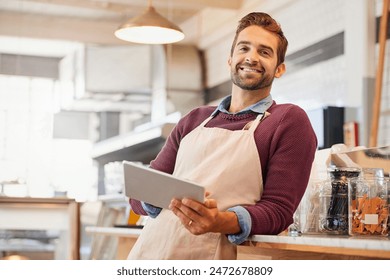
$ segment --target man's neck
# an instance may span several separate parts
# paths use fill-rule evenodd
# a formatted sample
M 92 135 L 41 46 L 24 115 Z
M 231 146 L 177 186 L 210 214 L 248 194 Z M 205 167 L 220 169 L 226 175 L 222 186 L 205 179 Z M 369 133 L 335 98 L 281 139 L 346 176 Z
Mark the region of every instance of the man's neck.
M 270 93 L 270 88 L 253 91 L 242 90 L 241 88 L 235 87 L 233 85 L 232 92 L 232 97 L 230 106 L 228 111 L 232 113 L 236 113 L 244 109 L 249 106 L 254 104 L 267 97 Z

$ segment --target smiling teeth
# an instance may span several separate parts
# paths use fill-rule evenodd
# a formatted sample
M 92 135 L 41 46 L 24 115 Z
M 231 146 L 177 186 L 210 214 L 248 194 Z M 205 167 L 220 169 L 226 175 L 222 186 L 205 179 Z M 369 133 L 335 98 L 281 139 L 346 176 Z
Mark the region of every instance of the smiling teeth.
M 246 68 L 241 68 L 243 71 L 248 72 L 252 72 L 261 73 L 261 71 L 256 69 Z

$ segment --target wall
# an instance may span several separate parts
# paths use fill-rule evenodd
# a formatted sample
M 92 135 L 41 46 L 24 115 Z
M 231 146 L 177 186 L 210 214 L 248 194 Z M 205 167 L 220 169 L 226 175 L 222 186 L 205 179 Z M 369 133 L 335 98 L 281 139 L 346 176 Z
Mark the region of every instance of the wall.
M 310 0 L 282 1 L 250 1 L 235 18 L 226 23 L 230 28 L 234 22 L 234 26 L 229 33 L 225 27 L 221 27 L 219 32 L 224 35 L 219 35 L 218 40 L 212 41 L 217 36 L 211 33 L 201 40 L 199 45 L 205 51 L 207 73 L 206 78 L 207 87 L 212 88 L 220 85 L 230 80 L 230 75 L 227 66 L 227 62 L 236 24 L 239 19 L 248 12 L 255 11 L 262 11 L 270 13 L 281 24 L 289 42 L 287 57 L 299 51 L 331 37 L 337 34 L 349 32 L 345 36 L 351 35 L 354 31 L 361 32 L 360 26 L 350 27 L 346 24 L 354 24 L 354 14 L 348 10 L 351 5 L 369 5 L 373 2 L 362 3 L 363 0 L 354 1 L 346 0 Z M 369 102 L 373 95 L 374 77 L 369 73 L 361 73 L 351 77 L 350 73 L 355 67 L 365 68 L 364 63 L 371 65 L 376 64 L 377 57 L 375 62 L 370 60 L 369 53 L 364 53 L 364 57 L 358 56 L 354 58 L 353 47 L 348 46 L 354 38 L 344 37 L 343 53 L 300 69 L 294 69 L 290 72 L 287 58 L 287 72 L 283 77 L 275 81 L 272 91 L 272 95 L 277 102 L 284 103 L 291 102 L 299 105 L 306 110 L 327 106 L 342 106 L 358 108 L 356 118 L 361 125 L 361 129 L 365 132 L 361 137 L 361 143 L 366 145 L 369 132 L 367 127 L 370 123 Z M 389 63 L 390 55 L 389 51 L 390 47 L 388 41 L 387 46 L 382 98 L 382 112 L 379 125 L 378 146 L 390 145 L 390 89 L 389 85 L 390 67 Z M 382 0 L 377 0 L 375 8 L 376 16 L 380 16 Z M 356 41 L 355 48 L 360 48 L 364 38 Z M 368 62 L 361 62 L 364 58 L 368 59 Z M 352 88 L 358 86 L 357 91 Z M 226 95 L 231 93 L 226 91 Z

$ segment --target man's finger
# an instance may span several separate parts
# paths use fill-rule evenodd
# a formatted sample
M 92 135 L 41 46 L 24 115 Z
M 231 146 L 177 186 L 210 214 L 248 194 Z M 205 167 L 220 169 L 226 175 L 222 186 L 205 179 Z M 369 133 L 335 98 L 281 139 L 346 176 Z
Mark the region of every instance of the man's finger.
M 215 199 L 206 199 L 204 203 L 205 206 L 209 208 L 215 208 L 217 207 L 217 203 Z

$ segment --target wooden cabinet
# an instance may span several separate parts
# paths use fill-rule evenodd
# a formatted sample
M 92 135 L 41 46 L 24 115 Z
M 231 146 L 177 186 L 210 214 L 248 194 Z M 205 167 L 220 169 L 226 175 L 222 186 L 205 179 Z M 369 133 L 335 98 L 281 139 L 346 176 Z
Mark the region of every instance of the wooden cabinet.
M 296 237 L 292 237 L 282 234 L 277 236 L 271 235 L 256 235 L 252 237 L 244 244 L 238 247 L 238 259 L 294 259 L 298 260 L 325 259 L 390 259 L 390 240 L 385 237 L 372 238 L 370 237 L 363 237 L 359 238 L 346 236 L 314 235 L 305 235 Z
M 57 259 L 80 259 L 79 249 L 80 245 L 80 232 L 79 205 L 74 199 L 60 198 L 40 198 L 18 197 L 0 197 L 0 230 L 57 230 L 60 232 L 58 245 L 60 248 L 55 249 L 54 257 Z M 2 248 L 1 251 L 6 251 L 7 248 Z M 23 250 L 23 246 L 17 250 Z

